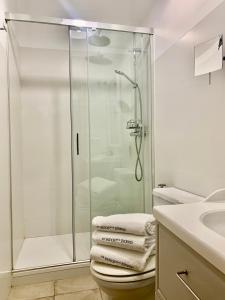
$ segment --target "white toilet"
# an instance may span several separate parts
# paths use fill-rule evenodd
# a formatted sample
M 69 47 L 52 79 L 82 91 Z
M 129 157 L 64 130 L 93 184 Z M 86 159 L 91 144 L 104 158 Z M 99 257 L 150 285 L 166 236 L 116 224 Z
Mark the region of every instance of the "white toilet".
M 118 300 L 129 300 L 133 299 L 152 300 L 154 299 L 155 275 L 155 256 L 152 256 L 142 273 L 131 270 L 123 268 L 116 267 L 92 261 L 91 264 L 91 272 L 95 280 L 99 286 L 102 291 L 107 295 L 109 300 L 113 299 Z
M 143 272 L 137 272 L 132 270 L 116 267 L 93 261 L 92 260 L 90 268 L 92 276 L 99 286 L 102 291 L 108 296 L 108 300 L 154 300 L 155 298 L 155 256 L 151 256 Z M 175 188 L 158 188 L 154 189 L 153 193 L 154 197 L 154 205 L 161 205 L 178 204 L 191 203 L 201 201 L 205 199 L 201 197 L 187 192 L 185 192 Z

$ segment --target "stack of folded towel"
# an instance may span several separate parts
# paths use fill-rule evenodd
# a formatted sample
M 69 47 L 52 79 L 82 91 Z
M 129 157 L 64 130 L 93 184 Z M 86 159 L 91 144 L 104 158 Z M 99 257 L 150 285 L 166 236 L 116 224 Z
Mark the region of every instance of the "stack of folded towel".
M 91 250 L 91 259 L 100 262 L 114 265 L 139 271 L 143 271 L 149 257 L 155 253 L 155 218 L 150 214 L 143 214 L 139 213 L 137 214 L 127 214 L 113 215 L 105 217 L 102 216 L 96 217 L 92 220 L 92 224 L 96 230 L 93 233 L 92 238 L 95 244 Z

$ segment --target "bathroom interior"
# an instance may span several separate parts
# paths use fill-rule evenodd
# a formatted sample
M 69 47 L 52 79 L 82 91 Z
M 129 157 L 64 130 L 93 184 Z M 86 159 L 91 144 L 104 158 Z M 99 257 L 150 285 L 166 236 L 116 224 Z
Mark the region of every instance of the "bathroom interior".
M 121 3 L 109 0 L 38 0 L 0 0 L 0 173 L 0 300 L 166 300 L 225 300 L 225 147 L 223 129 L 225 125 L 225 70 L 223 66 L 225 54 L 223 37 L 225 33 L 225 1 L 195 0 L 188 1 L 168 0 L 125 0 Z

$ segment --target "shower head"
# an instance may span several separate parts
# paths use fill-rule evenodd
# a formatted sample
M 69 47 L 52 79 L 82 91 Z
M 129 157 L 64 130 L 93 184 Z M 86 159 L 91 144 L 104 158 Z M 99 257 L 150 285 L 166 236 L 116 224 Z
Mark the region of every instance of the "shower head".
M 116 74 L 123 75 L 124 73 L 118 70 L 114 70 Z
M 134 87 L 135 88 L 139 85 L 131 79 L 128 75 L 123 72 L 119 70 L 114 70 L 116 74 L 117 74 L 126 78 Z
M 88 43 L 93 46 L 102 47 L 108 46 L 110 44 L 110 40 L 107 36 L 103 35 L 101 35 L 101 31 L 99 30 L 97 30 L 94 34 L 88 37 Z
M 99 53 L 95 55 L 93 55 L 88 57 L 89 62 L 90 62 L 97 65 L 111 65 L 112 63 L 112 61 L 108 58 L 103 55 L 104 54 Z

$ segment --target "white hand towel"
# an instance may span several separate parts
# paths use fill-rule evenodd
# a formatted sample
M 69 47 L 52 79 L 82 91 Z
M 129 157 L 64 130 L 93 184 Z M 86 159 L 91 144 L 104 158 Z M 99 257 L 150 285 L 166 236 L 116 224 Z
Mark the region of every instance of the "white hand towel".
M 122 248 L 140 252 L 145 252 L 149 249 L 151 245 L 155 243 L 155 236 L 139 236 L 130 234 L 116 233 L 110 232 L 96 231 L 92 233 L 92 238 L 95 243 L 99 245 L 105 245 Z
M 136 235 L 153 235 L 155 232 L 155 219 L 152 214 L 136 213 L 134 214 L 123 214 L 113 215 L 105 217 L 101 216 L 95 217 L 92 221 L 92 225 L 98 230 L 102 231 L 115 232 L 124 233 L 128 233 Z
M 153 244 L 148 250 L 147 252 L 143 253 L 139 253 L 139 252 L 122 249 L 113 247 L 98 245 L 93 246 L 90 253 L 91 259 L 92 259 L 99 262 L 118 266 L 139 271 L 143 271 L 146 265 L 148 257 L 153 253 L 155 249 L 155 245 Z

